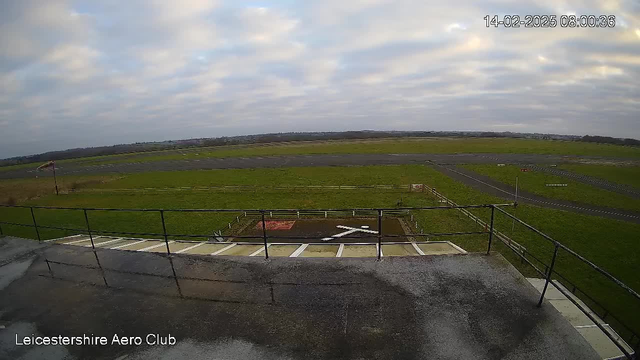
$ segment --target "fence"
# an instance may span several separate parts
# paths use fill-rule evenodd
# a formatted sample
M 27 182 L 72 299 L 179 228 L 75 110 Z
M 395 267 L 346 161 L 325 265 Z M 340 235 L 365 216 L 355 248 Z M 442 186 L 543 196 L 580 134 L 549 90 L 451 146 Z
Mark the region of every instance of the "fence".
M 223 239 L 235 238 L 256 239 L 261 241 L 256 243 L 264 246 L 265 259 L 269 258 L 268 248 L 270 236 L 266 227 L 266 218 L 273 216 L 290 216 L 294 217 L 336 214 L 346 214 L 377 217 L 377 229 L 375 236 L 377 240 L 377 258 L 381 259 L 383 238 L 398 238 L 405 237 L 424 238 L 440 236 L 483 234 L 488 234 L 487 254 L 490 253 L 494 236 L 501 240 L 504 244 L 546 280 L 538 304 L 541 306 L 549 284 L 553 285 L 571 301 L 604 332 L 627 357 L 632 359 L 634 352 L 627 350 L 624 344 L 591 314 L 586 307 L 568 294 L 566 289 L 552 280 L 554 276 L 572 288 L 572 293 L 580 292 L 581 297 L 585 296 L 604 309 L 605 308 L 584 292 L 580 290 L 556 270 L 559 250 L 565 252 L 598 273 L 633 297 L 636 302 L 640 300 L 639 294 L 609 273 L 577 253 L 504 210 L 503 207 L 513 206 L 513 204 L 458 205 L 438 193 L 433 189 L 428 190 L 449 205 L 443 206 L 396 208 L 320 209 L 309 210 L 305 209 L 135 209 L 113 208 L 78 208 L 35 206 L 20 206 L 0 205 L 0 207 L 29 209 L 32 224 L 19 223 L 0 221 L 0 235 L 4 235 L 2 225 L 34 227 L 38 241 L 42 241 L 39 229 L 52 229 L 82 232 L 86 231 L 90 237 L 91 247 L 95 251 L 93 236 L 97 234 L 113 234 L 163 237 L 166 247 L 167 255 L 171 255 L 168 237 L 193 238 L 211 237 L 209 234 L 174 234 L 167 231 L 165 213 L 231 213 L 255 216 L 259 216 L 262 226 L 262 231 L 260 236 L 244 235 L 219 235 Z M 445 210 L 456 209 L 464 213 L 487 230 L 477 231 L 441 233 L 427 233 L 421 232 L 404 235 L 383 234 L 383 215 L 396 216 L 422 210 Z M 110 231 L 92 229 L 88 214 L 95 211 L 158 213 L 158 221 L 162 226 L 162 233 Z M 526 248 L 512 240 L 494 228 L 494 220 L 496 211 L 507 216 L 551 243 L 554 247 L 553 255 L 548 265 L 543 261 L 529 252 Z M 34 209 L 81 211 L 86 225 L 85 229 L 59 227 L 38 225 Z M 628 335 L 626 339 L 637 350 L 640 345 L 640 336 L 617 317 L 605 310 L 607 315 L 615 319 Z M 469 209 L 490 209 L 491 216 L 488 224 L 469 211 Z M 278 239 L 318 239 L 314 236 L 285 236 L 277 235 Z M 385 241 L 384 244 L 410 244 L 410 241 Z M 533 263 L 532 259 L 544 266 L 544 271 Z M 361 237 L 346 235 L 344 239 Z
M 180 187 L 164 187 L 154 188 L 150 187 L 142 188 L 88 188 L 70 189 L 69 192 L 94 192 L 101 193 L 106 192 L 127 193 L 132 192 L 136 193 L 141 192 L 173 192 L 196 191 L 240 191 L 279 190 L 290 190 L 288 191 L 298 190 L 388 190 L 412 192 L 423 192 L 424 188 L 423 184 L 409 184 L 403 185 L 387 184 L 385 185 L 285 185 L 232 185 L 210 186 Z
M 166 226 L 165 213 L 215 213 L 238 214 L 244 216 L 258 216 L 262 224 L 262 235 L 224 235 L 220 234 L 215 236 L 224 239 L 249 239 L 261 240 L 260 244 L 264 246 L 265 257 L 268 258 L 268 252 L 269 238 L 277 237 L 269 235 L 265 226 L 267 217 L 282 217 L 321 216 L 328 217 L 328 214 L 373 217 L 377 217 L 377 258 L 381 258 L 382 246 L 382 239 L 411 238 L 425 238 L 443 236 L 489 234 L 489 249 L 491 245 L 492 232 L 487 230 L 432 233 L 419 232 L 403 235 L 383 233 L 382 222 L 383 216 L 397 216 L 406 215 L 413 211 L 424 210 L 431 210 L 484 208 L 488 209 L 498 206 L 509 206 L 513 204 L 486 204 L 482 205 L 442 206 L 397 208 L 360 208 L 338 209 L 198 209 L 135 209 L 113 208 L 79 208 L 36 206 L 20 206 L 0 205 L 0 207 L 22 209 L 29 209 L 32 224 L 0 221 L 0 235 L 3 234 L 2 225 L 8 225 L 35 228 L 37 240 L 42 241 L 40 230 L 45 229 L 72 231 L 78 233 L 87 232 L 94 249 L 93 235 L 105 235 L 150 236 L 163 238 L 166 244 L 167 254 L 171 254 L 168 243 L 170 238 L 210 238 L 212 234 L 197 234 L 169 233 Z M 158 213 L 157 221 L 162 227 L 162 233 L 148 232 L 112 231 L 92 228 L 89 218 L 89 214 L 96 211 Z M 85 228 L 73 228 L 38 224 L 34 209 L 78 211 L 83 214 Z M 288 236 L 278 235 L 277 239 L 317 240 L 317 236 Z M 385 241 L 385 244 L 411 244 L 411 241 Z M 362 237 L 345 235 L 340 239 L 356 239 Z M 240 215 L 235 217 L 239 223 Z
M 595 271 L 622 288 L 637 300 L 640 300 L 638 293 L 610 274 L 574 251 L 500 208 L 496 206 L 492 208 L 491 221 L 491 228 L 493 233 L 503 244 L 520 258 L 522 262 L 528 265 L 539 275 L 546 279 L 544 288 L 537 306 L 541 306 L 549 282 L 581 310 L 592 321 L 605 333 L 624 354 L 628 358 L 633 358 L 640 348 L 640 335 L 632 329 L 599 302 L 555 269 L 558 251 L 562 250 L 587 265 Z M 554 247 L 553 255 L 549 264 L 533 254 L 525 247 L 498 230 L 493 226 L 495 209 L 552 243 Z M 616 336 L 606 329 L 586 308 L 567 293 L 567 291 L 593 304 L 590 309 L 595 311 L 602 321 L 610 317 L 616 322 L 616 329 L 623 333 L 623 338 L 633 346 L 634 352 L 629 352 Z M 459 207 L 458 209 L 478 225 L 486 228 L 488 224 L 465 208 Z M 442 202 L 454 206 L 458 205 L 432 188 L 425 186 L 426 190 Z M 560 286 L 551 280 L 552 274 L 567 287 Z M 534 264 L 533 261 L 544 267 L 544 271 Z M 593 305 L 601 310 L 599 313 Z

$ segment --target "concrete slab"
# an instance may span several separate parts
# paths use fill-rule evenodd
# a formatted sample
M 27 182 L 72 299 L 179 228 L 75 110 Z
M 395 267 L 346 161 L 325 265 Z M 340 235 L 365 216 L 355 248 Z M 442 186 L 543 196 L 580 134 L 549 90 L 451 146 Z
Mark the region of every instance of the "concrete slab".
M 123 238 L 119 237 L 101 237 L 98 239 L 94 239 L 94 243 L 95 247 L 104 248 L 110 248 L 116 246 L 120 243 L 122 243 Z
M 383 243 L 382 247 L 384 256 L 420 256 L 415 249 L 411 244 L 404 244 L 384 245 Z
M 340 245 L 309 245 L 299 257 L 336 257 L 337 252 Z
M 375 244 L 369 245 L 351 245 L 345 244 L 343 252 L 341 257 L 377 257 L 377 249 Z
M 566 299 L 548 300 L 573 326 L 578 326 L 593 325 L 594 323 L 579 309 L 569 300 L 565 298 Z
M 218 254 L 222 256 L 248 256 L 264 247 L 261 245 L 245 245 L 237 244 L 237 245 L 226 250 Z
M 74 236 L 70 236 L 50 241 L 57 244 L 72 243 L 77 241 L 78 242 L 82 240 L 90 239 L 88 235 L 82 235 L 78 236 L 76 235 L 72 235 Z
M 130 245 L 136 243 L 138 243 L 142 241 L 141 239 L 122 239 L 121 241 L 116 244 L 113 244 L 105 247 L 105 248 L 112 249 L 125 249 Z
M 157 240 L 147 240 L 143 242 L 139 242 L 142 240 L 138 240 L 133 242 L 132 245 L 121 248 L 117 250 L 135 251 L 140 250 L 146 248 L 150 246 L 156 245 L 161 243 L 161 241 Z
M 624 356 L 620 349 L 597 327 L 595 325 L 592 327 L 578 327 L 577 329 L 580 334 L 589 342 L 602 359 L 606 359 L 622 357 Z
M 545 299 L 550 300 L 565 300 L 566 298 L 560 291 L 553 286 L 549 285 L 545 294 Z M 541 294 L 544 287 L 545 279 L 535 278 L 526 278 L 534 287 Z
M 620 358 L 624 357 L 624 353 L 619 349 L 613 341 L 570 300 L 552 284 L 549 284 L 545 293 L 545 299 L 583 335 L 592 348 L 606 359 L 613 358 Z M 594 313 L 587 305 L 574 295 L 569 292 L 562 284 L 554 280 L 553 282 L 563 289 L 568 295 L 572 299 L 578 302 L 589 314 L 595 318 L 597 322 L 607 328 L 612 335 L 621 342 L 628 352 L 632 353 L 634 351 L 619 336 L 614 330 Z M 527 278 L 528 282 L 536 289 L 538 293 L 542 292 L 545 283 L 545 279 L 535 278 Z
M 218 256 L 200 257 L 177 255 L 171 259 L 152 253 L 120 251 L 102 249 L 96 252 L 105 268 L 103 280 L 101 271 L 54 264 L 52 278 L 42 257 L 37 258 L 25 273 L 0 292 L 3 325 L 12 331 L 9 340 L 0 342 L 0 352 L 10 358 L 28 358 L 28 353 L 41 347 L 16 346 L 14 336 L 49 335 L 99 334 L 111 338 L 114 334 L 144 337 L 148 334 L 173 335 L 177 342 L 176 346 L 70 346 L 61 351 L 47 348 L 49 359 L 173 359 L 177 358 L 316 359 L 599 359 L 583 338 L 551 305 L 536 309 L 537 293 L 511 265 L 498 255 L 387 257 L 381 262 L 370 259 L 307 259 L 280 257 L 265 262 L 263 258 Z M 45 253 L 50 259 L 67 263 L 95 261 L 94 251 L 81 247 L 51 246 Z M 171 278 L 173 265 L 178 278 Z
M 434 243 L 423 243 L 417 242 L 417 246 L 423 251 L 425 255 L 436 255 L 457 254 L 461 254 L 461 252 L 450 244 L 444 242 L 440 243 L 432 242 Z
M 228 244 L 230 243 L 220 243 L 216 244 L 205 244 L 201 246 L 191 249 L 180 254 L 188 254 L 205 255 L 209 255 L 222 249 L 230 245 Z
M 299 248 L 299 245 L 271 245 L 268 249 L 269 256 L 278 257 L 287 257 L 289 256 L 295 251 Z M 264 255 L 263 252 L 262 255 Z
M 173 243 L 169 243 L 169 248 L 171 252 L 171 253 L 175 253 L 180 250 L 181 250 L 192 246 L 196 244 L 189 242 L 171 242 Z M 166 253 L 166 246 L 162 247 L 156 248 L 149 250 L 149 252 L 162 253 Z
M 135 242 L 134 240 L 120 239 L 118 241 L 111 243 L 106 244 L 102 244 L 99 246 L 97 247 L 111 249 L 116 247 L 121 246 Z

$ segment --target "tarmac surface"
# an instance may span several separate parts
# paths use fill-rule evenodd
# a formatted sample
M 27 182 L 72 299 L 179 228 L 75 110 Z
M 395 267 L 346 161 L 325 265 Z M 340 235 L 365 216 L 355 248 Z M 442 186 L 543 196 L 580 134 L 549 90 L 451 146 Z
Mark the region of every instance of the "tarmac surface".
M 518 192 L 518 202 L 549 208 L 558 209 L 583 214 L 608 218 L 636 223 L 640 223 L 640 213 L 621 209 L 611 208 L 544 197 L 519 189 Z M 512 201 L 515 199 L 515 188 L 491 178 L 460 167 L 450 166 L 436 166 L 433 168 L 452 178 L 483 192 Z
M 23 359 L 238 359 L 598 359 L 598 355 L 569 323 L 548 303 L 536 309 L 537 291 L 500 254 L 408 257 L 389 258 L 379 262 L 371 259 L 298 259 L 286 258 L 269 260 L 241 257 L 165 256 L 153 253 L 128 252 L 60 245 L 35 250 L 33 262 L 15 279 L 0 291 L 0 358 Z M 16 338 L 35 336 L 106 336 L 110 342 L 104 346 L 16 346 Z M 165 339 L 170 335 L 177 340 L 174 346 L 146 344 L 147 334 L 156 334 Z M 141 337 L 143 345 L 119 345 L 110 343 L 115 335 Z M 21 239 L 5 238 L 0 241 L 8 246 L 20 246 Z M 6 265 L 0 268 L 0 277 L 8 270 Z
M 584 162 L 617 162 L 627 164 L 638 160 L 620 158 L 527 154 L 340 154 L 338 155 L 307 155 L 212 158 L 146 162 L 142 161 L 124 163 L 96 165 L 66 164 L 56 167 L 58 174 L 64 175 L 77 174 L 94 174 L 129 173 L 157 171 L 220 169 L 277 168 L 284 167 L 339 166 L 393 165 L 412 164 L 423 164 L 430 162 L 446 165 L 453 164 L 492 164 L 496 163 L 515 164 L 554 164 Z M 50 172 L 37 172 L 33 169 L 0 170 L 0 179 L 21 178 L 28 178 L 37 176 L 51 176 Z

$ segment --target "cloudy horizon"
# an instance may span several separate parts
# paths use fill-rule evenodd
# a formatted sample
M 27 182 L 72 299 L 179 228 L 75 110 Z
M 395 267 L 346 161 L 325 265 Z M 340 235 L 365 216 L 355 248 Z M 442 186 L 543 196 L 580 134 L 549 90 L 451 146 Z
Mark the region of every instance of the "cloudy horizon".
M 477 3 L 467 0 L 441 2 L 396 0 L 255 1 L 155 0 L 111 1 L 23 0 L 0 3 L 0 159 L 72 148 L 140 142 L 297 131 L 391 130 L 531 132 L 640 138 L 640 2 L 628 0 L 585 1 L 536 0 L 528 3 L 500 0 Z M 575 29 L 516 29 L 485 27 L 485 15 L 586 14 L 617 16 L 615 28 Z

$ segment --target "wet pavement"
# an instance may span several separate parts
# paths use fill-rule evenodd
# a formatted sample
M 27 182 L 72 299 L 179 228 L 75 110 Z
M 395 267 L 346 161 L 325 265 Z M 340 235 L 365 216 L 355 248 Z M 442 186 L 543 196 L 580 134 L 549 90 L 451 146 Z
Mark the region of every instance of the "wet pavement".
M 381 261 L 369 259 L 276 258 L 269 260 L 253 257 L 174 255 L 134 251 L 122 251 L 51 244 L 44 248 L 22 276 L 14 280 L 0 292 L 0 321 L 4 328 L 0 332 L 0 358 L 45 359 L 199 359 L 222 358 L 269 359 L 598 359 L 597 355 L 573 327 L 551 305 L 535 308 L 538 297 L 534 288 L 500 255 L 388 257 Z M 15 346 L 15 335 L 76 336 L 84 334 L 107 337 L 111 343 L 113 335 L 146 337 L 156 333 L 162 338 L 170 335 L 176 339 L 176 345 L 119 345 L 110 343 L 104 346 Z

